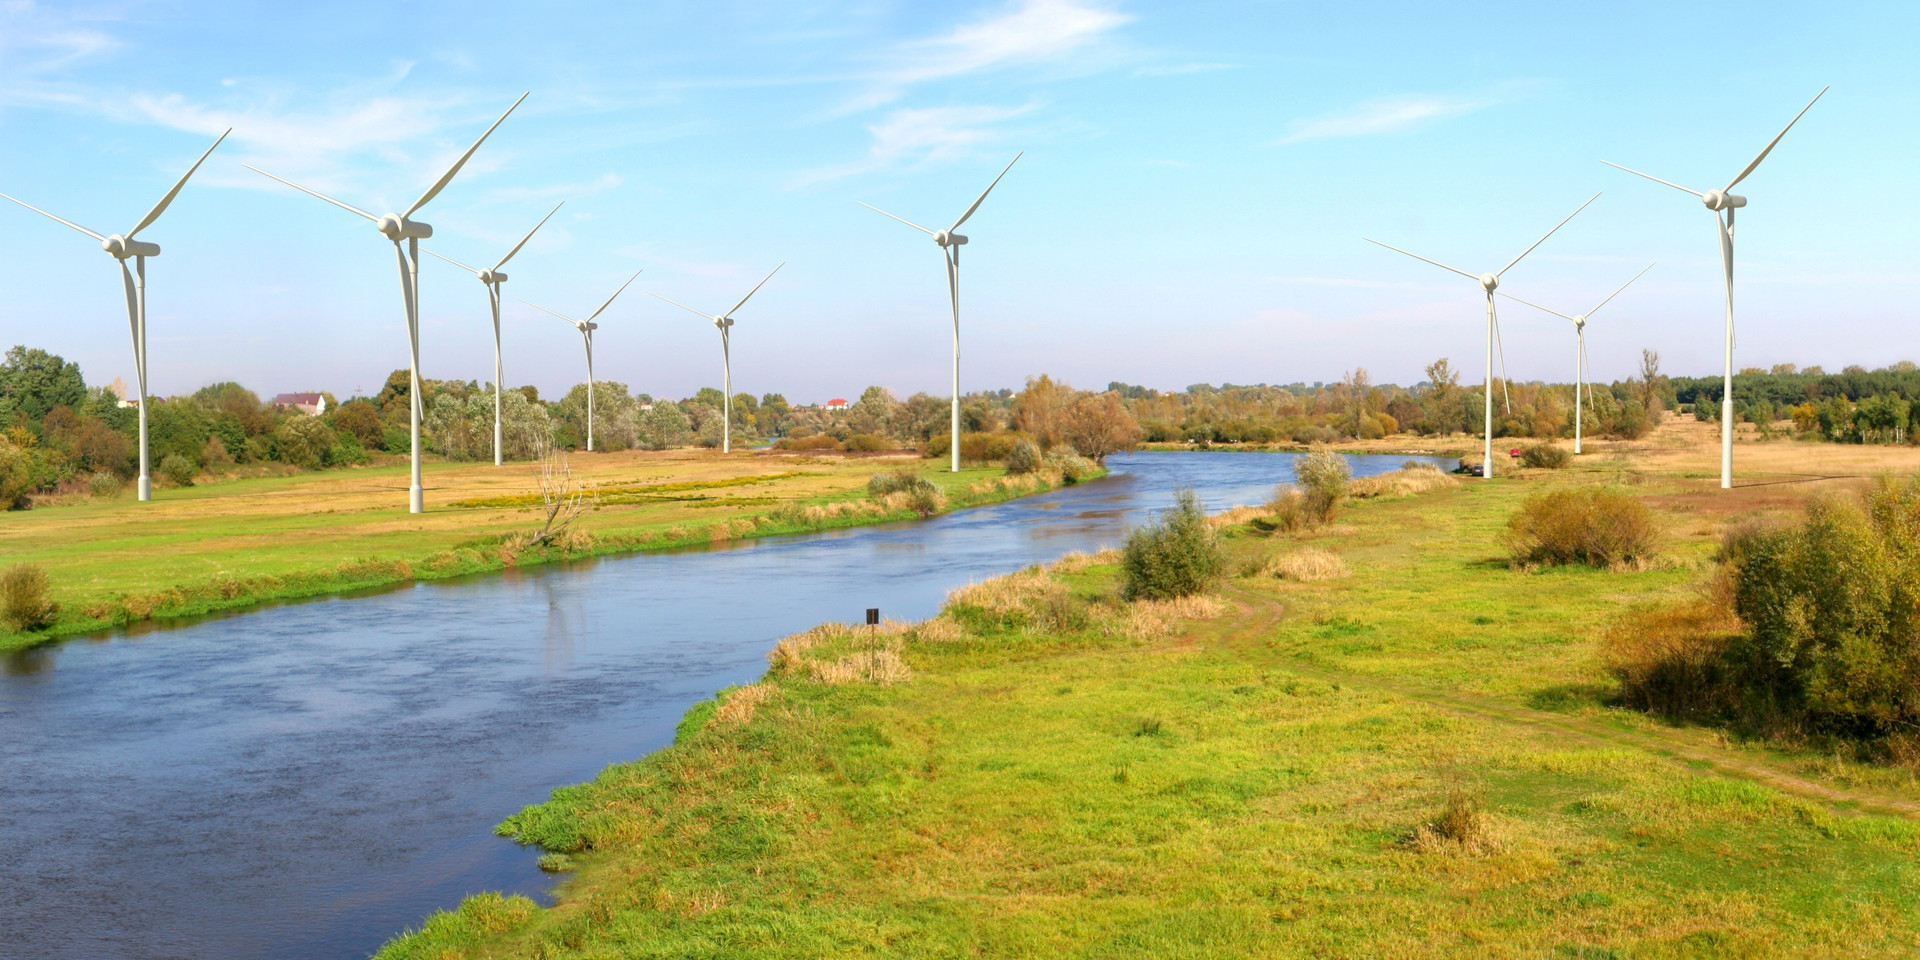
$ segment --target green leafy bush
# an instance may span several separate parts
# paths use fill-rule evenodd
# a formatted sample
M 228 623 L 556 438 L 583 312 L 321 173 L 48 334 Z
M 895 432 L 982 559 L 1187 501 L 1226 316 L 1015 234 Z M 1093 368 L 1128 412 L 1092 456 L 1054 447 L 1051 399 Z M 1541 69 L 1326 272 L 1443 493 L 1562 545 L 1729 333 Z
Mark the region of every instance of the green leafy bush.
M 1567 449 L 1548 443 L 1538 443 L 1522 447 L 1521 461 L 1524 466 L 1533 468 L 1562 469 L 1570 464 L 1572 455 Z
M 116 475 L 105 472 L 96 472 L 90 476 L 88 483 L 89 492 L 92 497 L 106 499 L 118 496 L 124 490 L 124 482 Z
M 1128 599 L 1167 599 L 1202 593 L 1214 586 L 1224 576 L 1225 558 L 1217 537 L 1192 489 L 1176 490 L 1174 504 L 1146 525 L 1128 532 L 1122 555 L 1123 595 Z
M 893 449 L 894 445 L 880 435 L 868 433 L 853 433 L 846 438 L 844 445 L 846 450 L 857 452 L 878 452 Z
M 1623 568 L 1643 565 L 1650 560 L 1658 542 L 1658 526 L 1652 513 L 1635 498 L 1627 494 L 1591 487 L 1549 491 L 1529 497 L 1509 520 L 1504 539 L 1514 563 L 1521 565 L 1584 565 L 1600 568 Z
M 1011 475 L 1026 474 L 1038 471 L 1043 465 L 1043 455 L 1038 445 L 1031 440 L 1022 438 L 1015 443 L 1007 457 L 1007 473 Z
M 1044 466 L 1061 474 L 1062 481 L 1067 484 L 1075 484 L 1100 470 L 1097 464 L 1068 449 L 1057 449 L 1045 455 Z
M 939 490 L 936 485 L 912 468 L 904 467 L 873 475 L 868 482 L 867 490 L 870 497 L 879 498 L 898 492 L 918 494 L 924 492 L 938 494 Z
M 176 487 L 192 486 L 197 469 L 192 461 L 176 453 L 169 453 L 159 461 L 154 472 L 164 481 Z
M 1296 465 L 1296 480 L 1304 496 L 1303 507 L 1310 522 L 1316 524 L 1329 522 L 1350 493 L 1351 471 L 1346 459 L 1324 444 L 1317 444 Z
M 45 626 L 51 622 L 58 609 L 48 596 L 50 583 L 47 574 L 38 567 L 27 564 L 17 564 L 0 573 L 0 621 L 13 631 L 35 630 Z

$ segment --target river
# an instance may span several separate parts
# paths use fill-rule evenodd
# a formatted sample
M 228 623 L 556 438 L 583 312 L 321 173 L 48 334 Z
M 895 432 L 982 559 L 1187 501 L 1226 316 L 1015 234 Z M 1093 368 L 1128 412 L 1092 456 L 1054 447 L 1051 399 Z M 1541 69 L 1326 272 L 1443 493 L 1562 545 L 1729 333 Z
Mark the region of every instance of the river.
M 776 639 L 826 620 L 859 620 L 868 606 L 901 620 L 933 615 L 948 589 L 1077 551 L 1111 546 L 1182 485 L 1195 489 L 1210 510 L 1264 501 L 1275 484 L 1291 479 L 1295 454 L 1141 453 L 1110 458 L 1111 477 L 1043 495 L 918 522 L 543 567 L 267 608 L 156 630 L 78 640 L 9 657 L 0 683 L 0 958 L 357 958 L 468 894 L 491 889 L 544 898 L 553 880 L 535 867 L 538 851 L 493 836 L 493 824 L 553 789 L 664 746 L 688 706 L 724 687 L 756 680 Z M 1406 457 L 1350 457 L 1356 476 L 1395 470 Z

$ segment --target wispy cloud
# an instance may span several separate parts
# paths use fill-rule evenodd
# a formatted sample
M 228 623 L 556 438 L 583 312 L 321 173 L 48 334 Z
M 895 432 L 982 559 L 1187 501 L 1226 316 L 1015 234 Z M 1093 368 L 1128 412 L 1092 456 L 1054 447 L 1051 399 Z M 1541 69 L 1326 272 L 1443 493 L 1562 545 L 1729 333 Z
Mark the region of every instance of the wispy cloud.
M 1070 0 L 1022 0 L 1017 6 L 988 18 L 960 25 L 942 35 L 904 42 L 888 53 L 888 64 L 876 72 L 869 87 L 846 104 L 843 112 L 856 112 L 899 100 L 915 84 L 1018 66 L 1061 66 L 1097 47 L 1101 40 L 1134 18 L 1101 5 Z
M 1367 101 L 1343 113 L 1294 121 L 1290 134 L 1276 142 L 1286 144 L 1316 140 L 1373 136 L 1397 133 L 1420 128 L 1440 119 L 1464 115 L 1493 105 L 1497 100 L 1490 97 L 1453 97 L 1425 95 L 1393 97 Z
M 895 109 L 883 119 L 866 127 L 873 138 L 866 157 L 851 163 L 806 172 L 794 179 L 794 186 L 804 186 L 856 174 L 946 161 L 972 155 L 979 146 L 1004 140 L 1007 133 L 998 125 L 1036 109 L 1038 104 L 1031 103 L 1022 107 L 964 106 Z

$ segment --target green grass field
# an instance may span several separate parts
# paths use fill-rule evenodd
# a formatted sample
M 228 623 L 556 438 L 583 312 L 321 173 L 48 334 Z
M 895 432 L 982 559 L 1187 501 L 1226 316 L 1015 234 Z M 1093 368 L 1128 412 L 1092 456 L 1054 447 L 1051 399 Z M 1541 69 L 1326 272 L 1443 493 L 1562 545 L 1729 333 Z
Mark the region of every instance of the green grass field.
M 555 548 L 517 549 L 514 539 L 540 527 L 535 469 L 532 464 L 428 464 L 425 475 L 428 512 L 413 516 L 406 511 L 407 467 L 391 466 L 240 480 L 156 492 L 154 501 L 142 504 L 127 496 L 0 513 L 0 565 L 31 564 L 46 570 L 61 614 L 48 629 L 13 634 L 0 624 L 0 651 L 144 620 L 186 617 L 274 600 L 321 595 L 415 579 L 454 576 L 556 559 L 911 518 L 914 510 L 869 502 L 865 486 L 874 473 L 909 466 L 941 486 L 950 509 L 1046 489 L 1044 484 L 1008 485 L 997 467 L 977 467 L 951 474 L 916 456 L 827 457 L 767 452 L 723 456 L 703 451 L 572 455 L 571 468 L 597 504 L 575 524 L 576 535 Z
M 1701 480 L 1635 474 L 1622 459 L 1587 457 L 1581 468 L 1354 504 L 1331 529 L 1299 539 L 1232 528 L 1229 543 L 1239 570 L 1308 545 L 1339 554 L 1352 575 L 1313 584 L 1242 575 L 1227 582 L 1212 617 L 1194 609 L 1144 616 L 1114 599 L 1116 565 L 1082 559 L 977 589 L 919 628 L 817 633 L 812 649 L 790 640 L 767 679 L 694 708 L 672 747 L 568 788 L 502 824 L 503 832 L 543 845 L 566 874 L 555 908 L 484 894 L 388 945 L 382 957 L 1858 957 L 1920 953 L 1920 790 L 1911 773 L 1732 739 L 1715 729 L 1672 727 L 1611 706 L 1596 643 L 1609 621 L 1631 606 L 1683 595 L 1703 573 L 1723 519 L 1791 507 L 1800 493 L 1760 486 L 1723 495 Z M 1554 483 L 1617 483 L 1655 505 L 1669 534 L 1661 563 L 1640 572 L 1510 570 L 1495 538 L 1524 496 Z

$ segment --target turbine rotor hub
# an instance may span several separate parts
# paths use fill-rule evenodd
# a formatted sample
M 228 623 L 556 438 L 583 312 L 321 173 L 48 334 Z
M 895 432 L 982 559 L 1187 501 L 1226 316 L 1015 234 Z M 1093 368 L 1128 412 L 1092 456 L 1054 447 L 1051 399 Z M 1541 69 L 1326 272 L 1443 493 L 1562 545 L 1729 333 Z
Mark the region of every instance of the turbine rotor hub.
M 160 245 L 135 240 L 117 234 L 108 237 L 102 241 L 102 249 L 117 259 L 123 260 L 134 256 L 147 257 L 158 256 L 161 251 Z
M 479 272 L 477 276 L 483 284 L 490 284 L 502 282 L 508 279 L 507 274 L 490 269 L 486 269 Z
M 1703 202 L 1706 207 L 1712 210 L 1719 211 L 1725 209 L 1745 207 L 1748 199 L 1739 195 L 1730 194 L 1722 190 L 1713 190 L 1703 196 Z
M 427 239 L 433 237 L 433 229 L 429 224 L 411 220 L 401 215 L 391 213 L 379 218 L 376 224 L 377 230 L 389 239 L 397 242 L 402 239 Z
M 1499 284 L 1499 279 L 1497 275 L 1490 273 L 1486 273 L 1479 276 L 1479 281 L 1485 290 L 1489 293 L 1495 292 Z
M 963 245 L 969 241 L 966 236 L 954 233 L 949 230 L 942 230 L 933 235 L 937 244 L 943 247 Z

